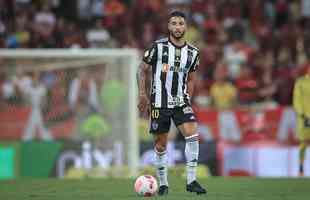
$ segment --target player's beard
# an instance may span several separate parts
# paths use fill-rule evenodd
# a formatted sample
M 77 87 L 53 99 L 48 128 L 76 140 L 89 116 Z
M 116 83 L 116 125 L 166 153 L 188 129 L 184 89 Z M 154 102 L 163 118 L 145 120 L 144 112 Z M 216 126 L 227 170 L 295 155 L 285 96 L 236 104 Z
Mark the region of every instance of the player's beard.
M 183 38 L 185 34 L 185 31 L 181 32 L 176 32 L 178 31 L 172 32 L 174 31 L 168 31 L 170 32 L 170 36 L 175 38 L 175 39 L 179 40 Z

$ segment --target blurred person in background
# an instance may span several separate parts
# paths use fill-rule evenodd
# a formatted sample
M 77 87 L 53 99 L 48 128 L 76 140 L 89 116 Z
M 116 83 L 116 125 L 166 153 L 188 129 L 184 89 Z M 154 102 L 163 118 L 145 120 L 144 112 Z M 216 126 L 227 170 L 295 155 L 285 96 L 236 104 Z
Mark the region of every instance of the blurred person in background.
M 1 100 L 5 100 L 3 102 L 9 103 L 13 101 L 15 101 L 16 97 L 15 87 L 13 82 L 10 78 L 6 72 L 4 72 L 3 75 L 3 80 L 1 80 Z
M 294 88 L 293 99 L 293 106 L 297 115 L 297 132 L 299 139 L 300 144 L 299 145 L 299 172 L 300 176 L 304 176 L 304 163 L 307 145 L 309 145 L 310 143 L 310 108 L 309 104 L 310 100 L 310 65 L 308 64 L 305 68 L 305 75 L 304 75 L 296 80 Z
M 1 90 L 2 88 L 2 93 L 3 97 L 6 101 L 6 102 L 14 104 L 20 104 L 22 103 L 25 96 L 21 95 L 21 92 L 25 93 L 29 92 L 29 90 L 32 84 L 32 80 L 29 74 L 23 72 L 22 68 L 16 68 L 16 72 L 14 76 L 12 78 L 10 75 L 7 69 L 9 68 L 4 68 L 5 72 L 4 80 Z
M 258 98 L 257 97 L 258 86 L 257 79 L 253 74 L 253 72 L 251 68 L 247 65 L 242 65 L 241 67 L 240 74 L 235 81 L 235 84 L 238 90 L 238 100 L 240 104 L 240 105 L 244 105 L 246 106 L 257 102 Z
M 220 43 L 220 39 L 219 38 L 221 34 L 221 30 L 218 30 L 218 25 L 216 21 L 208 20 L 204 23 L 203 28 L 204 26 L 203 35 L 204 41 L 199 43 L 204 44 L 202 48 L 201 53 L 201 68 L 199 69 L 200 73 L 200 74 L 208 86 L 212 83 L 214 70 L 215 69 L 218 62 L 219 62 L 223 55 L 222 49 L 223 49 Z
M 83 48 L 88 46 L 86 38 L 85 38 L 82 30 L 80 29 L 79 28 L 77 23 L 71 21 L 67 23 L 64 30 L 63 29 L 63 34 L 64 48 Z
M 108 31 L 104 28 L 101 20 L 96 20 L 95 22 L 95 26 L 91 29 L 87 31 L 86 37 L 89 44 L 89 47 L 93 48 L 97 48 L 108 47 L 108 43 L 110 43 L 111 39 L 111 37 Z
M 29 141 L 35 138 L 36 129 L 37 127 L 40 135 L 41 133 L 41 136 L 42 140 L 46 141 L 50 141 L 53 139 L 51 134 L 49 130 L 47 128 L 44 123 L 43 114 L 43 109 L 46 105 L 47 101 L 46 96 L 47 98 L 47 90 L 45 86 L 41 83 L 40 78 L 40 72 L 36 71 L 33 74 L 31 84 L 27 90 L 22 89 L 24 88 L 19 88 L 19 89 L 24 96 L 24 97 L 29 103 L 31 107 L 31 110 L 26 127 L 23 134 L 23 140 L 25 141 Z
M 16 73 L 13 79 L 14 84 L 16 84 L 19 90 L 20 90 L 27 93 L 28 91 L 31 87 L 33 81 L 31 76 L 29 72 L 24 72 L 24 71 L 21 66 L 16 69 Z
M 257 70 L 256 75 L 258 78 L 258 87 L 257 91 L 258 95 L 258 101 L 265 105 L 266 106 L 270 106 L 275 107 L 277 104 L 274 99 L 277 89 L 277 81 L 274 80 L 275 75 L 275 71 L 273 67 L 274 63 L 274 58 L 273 60 L 272 52 L 267 52 L 267 53 L 259 58 L 258 65 L 259 65 Z
M 236 105 L 237 95 L 237 89 L 233 84 L 228 81 L 228 73 L 227 69 L 223 64 L 219 63 L 214 73 L 214 82 L 211 86 L 210 91 L 210 96 L 212 100 L 212 104 L 216 109 L 221 110 L 225 110 L 230 109 L 234 106 Z
M 80 139 L 81 135 L 80 128 L 81 123 L 85 121 L 91 114 L 96 113 L 101 113 L 102 109 L 99 102 L 98 91 L 98 87 L 94 75 L 90 71 L 83 69 L 79 69 L 76 76 L 70 83 L 68 93 L 68 100 L 69 106 L 76 120 L 76 127 L 73 131 L 73 135 L 76 139 Z
M 48 4 L 44 4 L 41 9 L 39 9 L 37 13 L 35 13 L 34 17 L 33 30 L 34 32 L 33 45 L 37 45 L 42 48 L 51 48 L 56 46 L 56 41 L 54 36 L 53 38 L 53 34 L 57 23 L 56 15 L 52 12 L 51 8 Z
M 229 71 L 229 75 L 232 79 L 236 79 L 240 74 L 241 68 L 247 61 L 247 57 L 246 53 L 243 48 L 243 45 L 241 41 L 236 40 L 228 45 L 224 48 L 224 58 L 227 65 Z
M 100 103 L 99 105 L 98 99 L 97 84 L 94 78 L 95 77 L 89 77 L 90 74 L 91 73 L 84 69 L 80 69 L 78 72 L 77 77 L 72 80 L 70 84 L 69 89 L 68 99 L 70 108 L 74 111 L 77 111 L 83 109 L 86 105 L 86 110 L 90 110 L 100 112 L 101 110 Z
M 237 104 L 237 89 L 232 83 L 228 81 L 228 71 L 226 67 L 223 63 L 219 63 L 216 68 L 214 72 L 214 82 L 211 86 L 210 91 L 210 95 L 212 104 L 219 112 L 218 118 L 219 122 L 219 132 L 223 140 L 228 142 L 232 142 L 239 143 L 241 138 L 241 133 L 239 127 L 237 126 L 237 122 L 234 114 L 231 109 Z

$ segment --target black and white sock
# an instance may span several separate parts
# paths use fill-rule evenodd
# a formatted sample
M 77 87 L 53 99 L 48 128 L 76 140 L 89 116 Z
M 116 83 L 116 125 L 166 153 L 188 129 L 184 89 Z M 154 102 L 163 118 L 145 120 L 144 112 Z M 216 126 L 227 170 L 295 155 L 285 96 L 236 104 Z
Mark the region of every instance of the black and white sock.
M 199 151 L 199 147 L 198 134 L 195 134 L 191 136 L 185 137 L 186 142 L 185 149 L 185 153 L 187 164 L 186 163 L 187 175 L 187 184 L 189 184 L 194 181 L 196 180 L 196 171 L 198 160 Z
M 155 162 L 156 166 L 157 176 L 159 180 L 159 185 L 167 185 L 168 187 L 167 172 L 167 155 L 166 151 L 160 152 L 157 151 L 155 147 L 154 152 L 155 150 Z

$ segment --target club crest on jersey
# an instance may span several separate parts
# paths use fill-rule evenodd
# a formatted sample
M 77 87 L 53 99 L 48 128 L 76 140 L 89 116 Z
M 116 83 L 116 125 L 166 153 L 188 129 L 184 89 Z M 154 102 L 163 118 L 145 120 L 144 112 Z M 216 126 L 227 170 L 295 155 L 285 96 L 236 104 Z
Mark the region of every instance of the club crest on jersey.
M 151 125 L 153 130 L 157 130 L 159 125 L 158 124 L 157 122 L 153 121 Z
M 183 108 L 183 113 L 185 114 L 189 114 L 193 113 L 193 111 L 191 107 L 187 106 L 188 107 Z

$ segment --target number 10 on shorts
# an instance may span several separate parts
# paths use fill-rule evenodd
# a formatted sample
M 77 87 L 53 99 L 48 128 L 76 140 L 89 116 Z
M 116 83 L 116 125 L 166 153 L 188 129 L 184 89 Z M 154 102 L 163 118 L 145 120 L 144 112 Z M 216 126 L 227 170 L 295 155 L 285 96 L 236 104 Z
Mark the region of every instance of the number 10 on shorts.
M 152 110 L 151 115 L 151 116 L 153 119 L 157 119 L 159 116 L 159 110 Z

